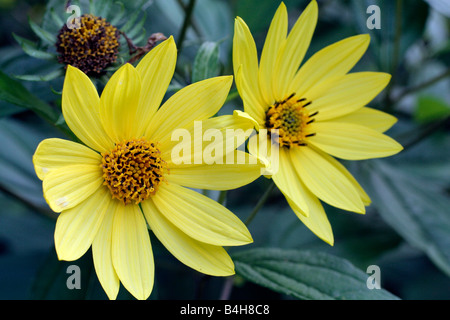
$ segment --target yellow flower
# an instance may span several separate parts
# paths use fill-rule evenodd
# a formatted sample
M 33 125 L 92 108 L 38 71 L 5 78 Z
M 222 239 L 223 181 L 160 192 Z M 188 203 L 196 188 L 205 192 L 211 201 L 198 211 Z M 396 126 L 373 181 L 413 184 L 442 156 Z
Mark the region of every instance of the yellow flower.
M 248 27 L 241 18 L 236 17 L 233 44 L 233 63 L 236 82 L 246 113 L 255 120 L 255 126 L 261 134 L 274 129 L 278 130 L 278 136 L 273 144 L 279 148 L 279 170 L 274 169 L 272 178 L 300 220 L 319 237 L 330 244 L 334 243 L 332 229 L 319 199 L 335 207 L 358 213 L 365 213 L 365 206 L 370 205 L 370 199 L 354 178 L 335 157 L 348 160 L 357 160 L 390 156 L 403 150 L 398 143 L 384 134 L 397 120 L 392 116 L 366 106 L 389 83 L 390 75 L 378 72 L 362 72 L 348 73 L 363 55 L 367 48 L 370 40 L 368 35 L 353 36 L 328 46 L 316 53 L 300 67 L 311 40 L 318 19 L 318 7 L 316 1 L 311 1 L 287 36 L 288 19 L 285 5 L 281 3 L 271 23 L 261 55 L 259 66 L 255 43 Z M 250 153 L 263 156 L 253 143 L 249 143 Z M 249 142 L 258 141 L 255 135 Z
M 198 82 L 184 88 L 173 95 L 159 108 L 175 69 L 177 51 L 172 36 L 148 53 L 136 67 L 126 63 L 109 80 L 100 97 L 90 79 L 77 68 L 68 66 L 62 94 L 62 111 L 67 124 L 83 144 L 60 139 L 47 139 L 40 143 L 33 157 L 36 173 L 43 182 L 44 197 L 53 211 L 61 212 L 57 220 L 54 238 L 59 260 L 77 260 L 92 246 L 94 266 L 100 282 L 110 299 L 116 299 L 120 283 L 138 299 L 147 299 L 151 293 L 154 279 L 154 263 L 147 225 L 166 248 L 180 261 L 199 272 L 216 276 L 226 276 L 234 273 L 234 265 L 223 246 L 245 245 L 253 241 L 245 225 L 230 211 L 211 199 L 189 188 L 204 188 L 220 190 L 236 188 L 251 182 L 260 176 L 260 166 L 256 164 L 211 164 L 197 163 L 174 165 L 170 150 L 175 143 L 171 140 L 172 131 L 178 128 L 192 130 L 194 121 L 203 121 L 203 127 L 224 130 L 231 128 L 252 129 L 252 123 L 236 114 L 208 119 L 217 113 L 227 97 L 232 81 L 232 76 L 222 76 Z M 233 149 L 236 157 L 244 152 Z

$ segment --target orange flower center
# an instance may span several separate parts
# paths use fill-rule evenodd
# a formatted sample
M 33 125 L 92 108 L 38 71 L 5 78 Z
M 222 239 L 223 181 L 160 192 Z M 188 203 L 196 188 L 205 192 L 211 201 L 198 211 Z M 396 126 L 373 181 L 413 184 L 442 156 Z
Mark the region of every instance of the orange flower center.
M 270 131 L 274 129 L 278 129 L 278 142 L 281 147 L 304 146 L 306 145 L 306 138 L 315 135 L 314 133 L 310 134 L 306 134 L 305 131 L 306 127 L 312 123 L 318 112 L 311 114 L 307 111 L 307 107 L 312 102 L 305 99 L 300 99 L 295 96 L 295 92 L 288 97 L 282 101 L 278 101 L 269 107 L 266 113 L 266 128 Z
M 160 156 L 160 151 L 155 144 L 144 139 L 133 139 L 119 142 L 110 153 L 102 153 L 102 163 L 104 183 L 109 189 L 113 198 L 121 200 L 125 205 L 133 202 L 137 204 L 148 198 L 156 192 L 158 186 L 164 179 L 164 175 L 167 171 L 167 164 Z

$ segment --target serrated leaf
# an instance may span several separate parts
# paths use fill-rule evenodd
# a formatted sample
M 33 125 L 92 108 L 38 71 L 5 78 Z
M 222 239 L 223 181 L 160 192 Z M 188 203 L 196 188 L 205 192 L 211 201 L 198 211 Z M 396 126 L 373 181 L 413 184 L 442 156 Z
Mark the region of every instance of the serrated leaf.
M 204 42 L 200 47 L 195 58 L 193 65 L 192 82 L 195 82 L 207 79 L 218 75 L 220 70 L 219 51 L 219 47 L 218 43 L 214 42 Z
M 414 176 L 398 167 L 394 167 L 381 161 L 372 161 L 365 170 L 365 174 L 361 175 L 363 185 L 372 199 L 373 204 L 378 210 L 382 218 L 407 241 L 413 246 L 423 251 L 437 267 L 450 276 L 450 217 L 449 213 L 450 199 L 441 192 L 435 183 L 426 180 L 421 176 Z
M 362 300 L 366 299 L 389 300 L 398 298 L 384 289 L 368 289 L 367 282 L 369 275 L 353 266 L 349 261 L 318 251 L 310 251 L 290 250 L 275 248 L 257 248 L 236 253 L 232 256 L 235 263 L 236 273 L 248 280 L 277 292 L 301 299 L 328 300 Z

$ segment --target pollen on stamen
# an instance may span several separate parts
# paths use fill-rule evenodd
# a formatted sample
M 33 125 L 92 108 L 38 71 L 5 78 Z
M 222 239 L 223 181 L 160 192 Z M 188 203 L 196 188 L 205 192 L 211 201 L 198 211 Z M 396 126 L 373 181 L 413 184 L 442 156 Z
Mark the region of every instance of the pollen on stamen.
M 312 118 L 318 114 L 318 112 L 311 114 L 304 109 L 313 102 L 306 99 L 308 98 L 298 98 L 294 92 L 286 98 L 280 101 L 277 101 L 269 107 L 266 113 L 266 120 L 265 124 L 269 132 L 273 129 L 278 129 L 278 142 L 281 147 L 289 148 L 295 146 L 307 146 L 307 138 L 315 135 L 316 134 L 305 134 L 305 128 L 310 125 L 315 120 Z
M 168 173 L 167 164 L 161 157 L 159 148 L 153 143 L 144 139 L 132 139 L 117 143 L 115 147 L 108 153 L 102 153 L 102 163 L 104 183 L 109 189 L 113 197 L 121 201 L 125 204 L 133 203 L 137 204 L 148 198 L 156 192 L 159 185 L 164 180 L 164 176 Z

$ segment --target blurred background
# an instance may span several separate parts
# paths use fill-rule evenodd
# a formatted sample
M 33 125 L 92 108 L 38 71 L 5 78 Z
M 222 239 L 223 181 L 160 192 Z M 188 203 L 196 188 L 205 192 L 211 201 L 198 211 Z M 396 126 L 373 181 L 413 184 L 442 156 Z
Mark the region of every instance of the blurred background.
M 245 248 L 232 248 L 231 254 L 236 253 L 237 274 L 228 297 L 234 299 L 290 299 L 299 297 L 253 281 L 239 268 L 249 261 L 239 261 L 239 251 L 255 248 L 279 248 L 285 250 L 308 250 L 332 255 L 350 263 L 364 275 L 369 265 L 380 266 L 382 287 L 401 299 L 450 299 L 450 9 L 450 2 L 445 0 L 319 0 L 319 21 L 307 56 L 334 42 L 356 34 L 367 33 L 371 35 L 371 46 L 353 71 L 381 71 L 393 74 L 392 82 L 369 106 L 394 114 L 400 121 L 386 133 L 401 143 L 406 149 L 400 154 L 386 159 L 344 163 L 369 194 L 373 202 L 364 216 L 324 206 L 336 234 L 333 248 L 318 239 L 298 220 L 279 191 L 275 190 L 249 227 L 255 242 Z M 60 112 L 60 103 L 63 78 L 63 66 L 57 62 L 55 49 L 56 35 L 71 13 L 65 11 L 65 1 L 48 1 L 0 0 L 0 299 L 106 299 L 93 269 L 90 251 L 76 262 L 61 262 L 57 260 L 53 244 L 53 234 L 57 215 L 50 211 L 42 195 L 41 181 L 35 175 L 32 163 L 32 156 L 39 142 L 48 137 L 71 138 Z M 167 95 L 177 89 L 204 78 L 232 73 L 231 53 L 234 19 L 238 15 L 247 21 L 260 51 L 273 15 L 280 1 L 262 0 L 173 0 L 127 1 L 120 5 L 113 1 L 78 1 L 83 13 L 94 13 L 106 18 L 127 34 L 136 46 L 144 48 L 149 35 L 157 33 L 175 37 L 179 51 L 176 73 Z M 150 299 L 217 299 L 224 293 L 225 279 L 204 276 L 184 266 L 170 255 L 155 237 L 151 235 L 156 264 L 155 288 Z M 262 177 L 250 185 L 228 192 L 226 206 L 245 221 L 269 182 Z M 81 290 L 67 290 L 67 266 L 75 264 L 82 268 Z M 299 0 L 286 0 L 291 27 L 309 1 Z M 242 101 L 235 94 L 220 112 L 227 113 L 242 108 Z M 370 28 L 367 20 L 377 12 L 367 10 L 372 4 L 379 7 L 379 28 Z M 127 43 L 122 36 L 119 62 L 127 61 L 129 54 Z M 115 66 L 111 66 L 104 77 L 97 80 L 100 87 Z M 122 287 L 118 299 L 132 299 Z

